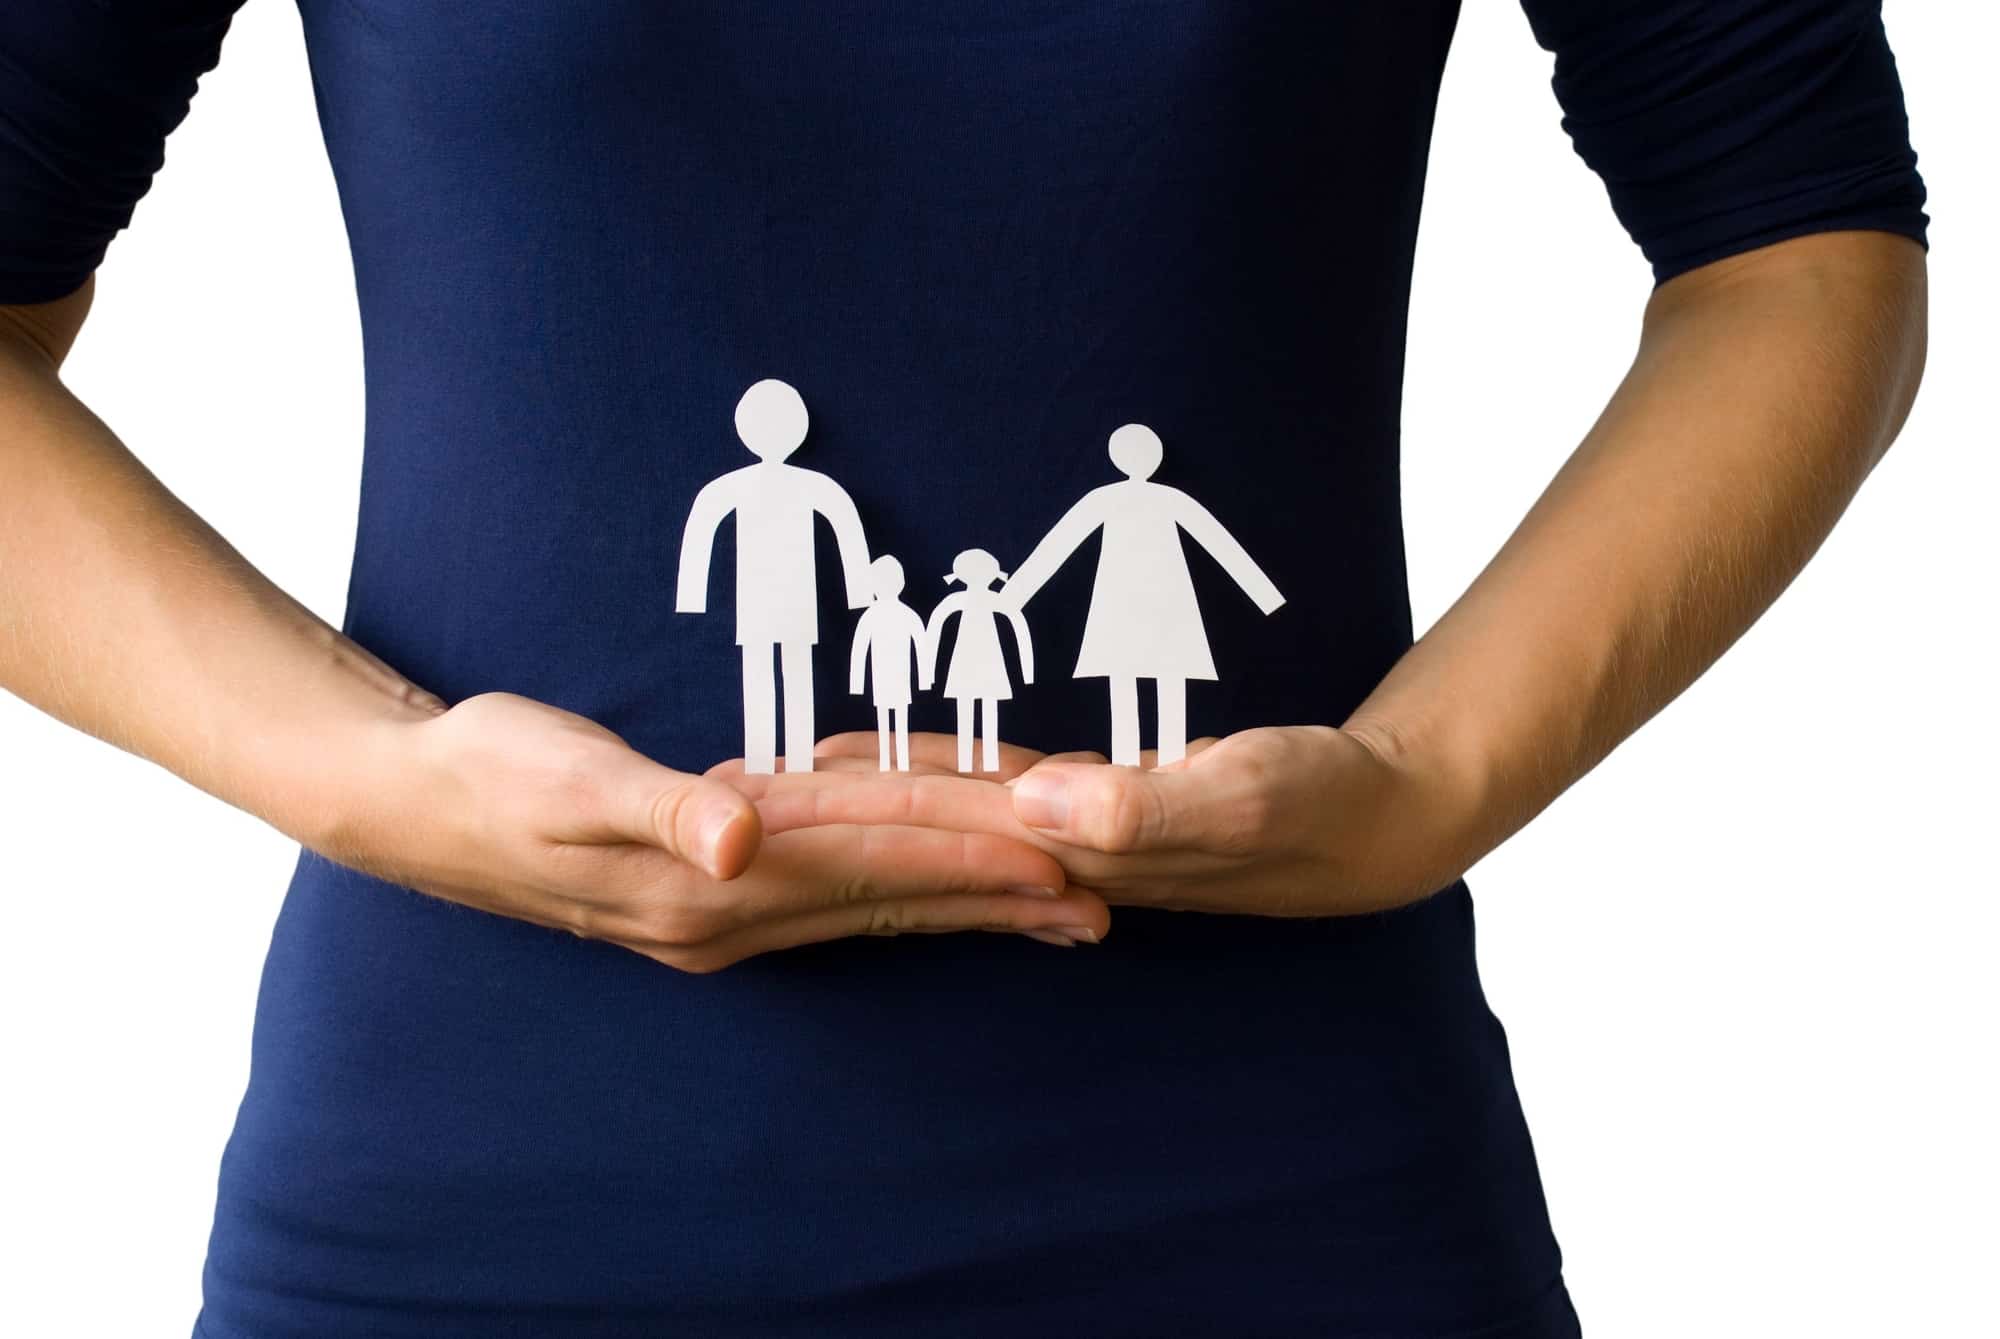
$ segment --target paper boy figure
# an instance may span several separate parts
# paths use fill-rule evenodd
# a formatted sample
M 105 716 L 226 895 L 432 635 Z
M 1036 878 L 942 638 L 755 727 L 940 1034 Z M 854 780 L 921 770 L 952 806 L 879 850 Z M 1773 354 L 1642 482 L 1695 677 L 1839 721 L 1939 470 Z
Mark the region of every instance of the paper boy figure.
M 705 613 L 710 559 L 716 531 L 726 515 L 735 514 L 737 642 L 741 648 L 746 772 L 768 774 L 775 771 L 776 721 L 773 649 L 777 647 L 782 668 L 787 772 L 812 771 L 814 724 L 811 649 L 818 639 L 814 530 L 816 514 L 828 518 L 837 539 L 850 609 L 868 604 L 868 549 L 858 513 L 848 495 L 826 475 L 784 463 L 806 438 L 809 416 L 798 392 L 779 380 L 763 380 L 748 388 L 736 408 L 735 425 L 741 441 L 761 461 L 713 480 L 698 493 L 686 525 L 680 559 L 676 609 L 684 613 Z
M 964 582 L 965 590 L 948 595 L 934 610 L 927 629 L 924 654 L 927 680 L 939 647 L 944 626 L 951 614 L 960 614 L 960 624 L 943 692 L 958 705 L 958 771 L 972 772 L 975 705 L 983 703 L 983 769 L 999 771 L 998 703 L 1012 695 L 998 628 L 998 616 L 1004 614 L 1013 626 L 1018 643 L 1024 685 L 1033 683 L 1033 653 L 1028 627 L 1021 613 L 999 592 L 990 589 L 994 580 L 1007 578 L 994 557 L 985 550 L 973 549 L 959 553 L 947 581 Z
M 908 713 L 912 698 L 912 661 L 917 661 L 921 689 L 932 688 L 934 657 L 923 655 L 927 628 L 920 614 L 899 598 L 905 586 L 904 568 L 895 557 L 887 556 L 876 558 L 870 568 L 874 601 L 861 615 L 854 637 L 850 669 L 850 693 L 861 694 L 872 669 L 873 701 L 877 712 L 880 771 L 891 770 L 891 734 L 895 744 L 895 766 L 902 771 L 911 770 Z

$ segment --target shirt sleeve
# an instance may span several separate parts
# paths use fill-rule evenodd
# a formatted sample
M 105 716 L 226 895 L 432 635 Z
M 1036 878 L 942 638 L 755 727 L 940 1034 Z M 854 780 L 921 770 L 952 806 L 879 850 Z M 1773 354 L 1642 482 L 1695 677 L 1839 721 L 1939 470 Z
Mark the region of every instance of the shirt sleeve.
M 1808 233 L 1847 229 L 1884 229 L 1926 244 L 1925 190 L 1910 142 L 1902 88 L 1882 22 L 1880 0 L 1522 0 L 1538 43 L 1556 56 L 1553 84 L 1574 149 L 1606 184 L 1615 213 L 1651 263 L 1657 283 L 1724 256 Z
M 50 301 L 72 292 L 94 271 L 164 161 L 164 140 L 187 114 L 199 78 L 217 64 L 224 35 L 242 0 L 5 0 L 0 3 L 0 304 Z

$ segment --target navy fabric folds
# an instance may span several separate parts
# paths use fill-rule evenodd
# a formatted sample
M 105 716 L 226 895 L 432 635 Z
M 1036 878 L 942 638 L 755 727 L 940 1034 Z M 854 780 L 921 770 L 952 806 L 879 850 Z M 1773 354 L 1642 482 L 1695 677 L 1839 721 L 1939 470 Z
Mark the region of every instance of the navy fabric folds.
M 1662 280 L 1724 256 L 1810 232 L 1877 228 L 1926 241 L 1925 191 L 1909 139 L 1903 93 L 1875 0 L 1523 0 L 1539 42 L 1557 56 L 1553 85 L 1577 151 L 1607 186 L 1613 207 Z
M 0 302 L 46 302 L 73 292 L 94 269 L 163 164 L 165 139 L 185 119 L 200 77 L 215 66 L 231 19 L 244 0 L 66 0 L 58 4 L 25 1 L 0 8 Z

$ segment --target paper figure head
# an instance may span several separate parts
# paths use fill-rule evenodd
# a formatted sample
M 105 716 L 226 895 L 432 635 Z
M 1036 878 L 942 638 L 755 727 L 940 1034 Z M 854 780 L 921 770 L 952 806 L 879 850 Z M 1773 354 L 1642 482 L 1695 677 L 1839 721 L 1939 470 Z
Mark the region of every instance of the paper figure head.
M 735 425 L 740 439 L 751 452 L 767 462 L 782 462 L 803 443 L 808 427 L 808 414 L 802 399 L 794 388 L 780 380 L 766 379 L 754 384 L 743 394 L 735 411 Z
M 1130 479 L 1145 480 L 1155 472 L 1163 457 L 1162 441 L 1153 430 L 1141 424 L 1126 424 L 1112 433 L 1109 440 L 1109 454 L 1114 465 Z
M 987 590 L 995 579 L 1004 580 L 1008 574 L 1000 569 L 997 559 L 986 550 L 974 548 L 963 551 L 955 558 L 952 571 L 945 579 L 948 583 L 954 581 L 962 582 L 971 590 Z
M 870 591 L 875 599 L 883 601 L 895 600 L 905 588 L 905 572 L 899 561 L 894 556 L 884 555 L 874 559 L 870 566 Z

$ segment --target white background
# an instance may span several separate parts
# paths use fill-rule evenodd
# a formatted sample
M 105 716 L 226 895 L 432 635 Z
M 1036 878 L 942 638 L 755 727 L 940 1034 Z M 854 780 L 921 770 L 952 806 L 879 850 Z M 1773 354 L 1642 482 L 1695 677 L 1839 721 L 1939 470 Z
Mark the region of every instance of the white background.
M 1597 1337 L 1995 1335 L 1996 1055 L 1995 877 L 1981 834 L 1995 831 L 1995 551 L 1997 231 L 1990 59 L 2000 27 L 1976 4 L 1891 3 L 1889 17 L 1934 214 L 1931 370 L 1910 426 L 1825 549 L 1781 603 L 1719 667 L 1524 833 L 1474 871 L 1487 993 L 1506 1025 L 1576 1305 Z M 58 726 L 0 694 L 0 998 L 7 1098 L 0 1152 L 0 1327 L 23 1336 L 185 1334 L 195 1311 L 217 1161 L 243 1086 L 257 972 L 295 848 L 155 768 Z M 337 624 L 350 552 L 362 422 L 360 349 L 351 274 L 292 6 L 266 1 L 244 9 L 155 186 L 101 271 L 99 301 L 65 375 L 167 482 L 279 582 Z M 1468 4 L 1445 81 L 1414 299 L 1406 401 L 1406 509 L 1418 625 L 1427 627 L 1478 569 L 1593 417 L 1628 362 L 1650 276 L 1560 130 L 1543 54 L 1512 3 Z

